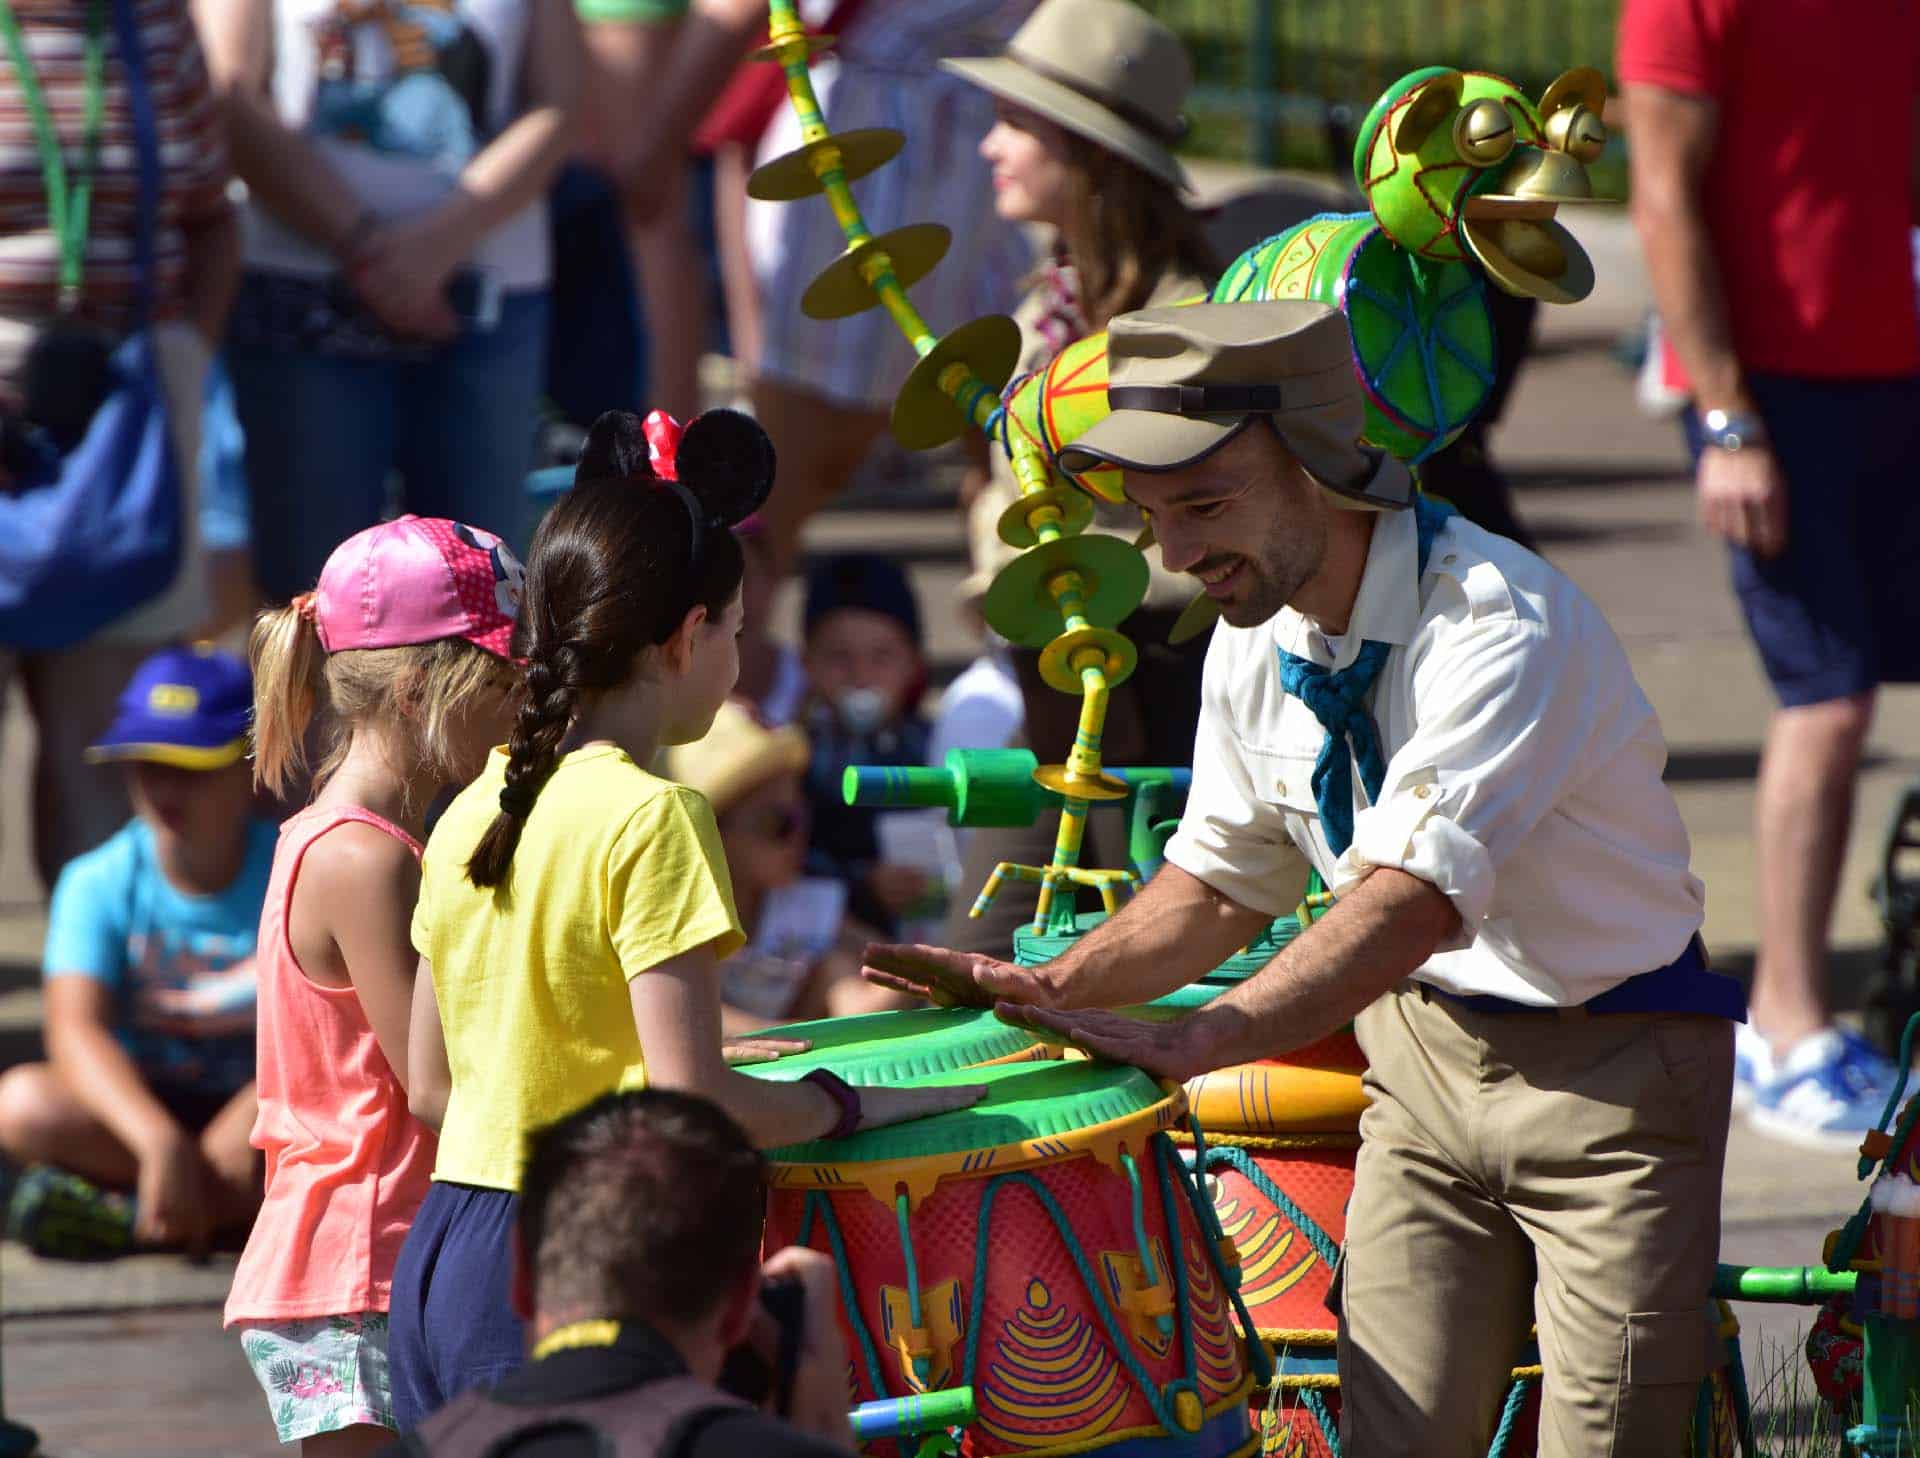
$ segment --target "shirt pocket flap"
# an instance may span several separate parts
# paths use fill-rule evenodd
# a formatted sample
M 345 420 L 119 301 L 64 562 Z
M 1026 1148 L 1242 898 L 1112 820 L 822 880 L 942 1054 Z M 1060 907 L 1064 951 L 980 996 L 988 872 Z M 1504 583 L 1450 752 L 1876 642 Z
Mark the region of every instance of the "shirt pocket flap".
M 1648 1386 L 1699 1383 L 1718 1365 L 1721 1357 L 1713 1327 L 1703 1309 L 1669 1312 L 1635 1313 L 1627 1315 L 1627 1379 L 1630 1386 Z
M 1313 777 L 1318 759 L 1318 753 L 1303 753 L 1291 750 L 1265 750 L 1250 748 L 1246 761 L 1255 794 L 1268 803 L 1292 813 L 1317 818 L 1319 813 L 1313 786 Z

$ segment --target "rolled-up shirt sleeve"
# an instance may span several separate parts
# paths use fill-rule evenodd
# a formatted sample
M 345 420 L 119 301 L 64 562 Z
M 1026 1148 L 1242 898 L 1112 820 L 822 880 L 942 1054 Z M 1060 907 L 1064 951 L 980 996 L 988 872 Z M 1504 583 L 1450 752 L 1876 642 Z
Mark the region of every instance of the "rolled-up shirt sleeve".
M 1228 660 L 1217 634 L 1204 668 L 1202 709 L 1194 748 L 1192 782 L 1180 826 L 1166 847 L 1166 859 L 1243 907 L 1274 916 L 1290 913 L 1297 905 L 1309 863 L 1288 834 L 1283 811 L 1256 795 L 1242 746 L 1233 729 L 1226 695 Z
M 1482 622 L 1443 619 L 1433 626 L 1412 674 L 1418 728 L 1389 760 L 1378 800 L 1355 816 L 1353 841 L 1334 869 L 1330 889 L 1340 895 L 1375 868 L 1394 867 L 1428 882 L 1449 897 L 1461 919 L 1461 930 L 1440 951 L 1467 947 L 1489 912 L 1501 866 L 1591 765 L 1617 716 L 1617 709 L 1571 668 L 1582 660 L 1537 621 L 1504 617 Z M 1584 624 L 1562 625 L 1579 634 Z

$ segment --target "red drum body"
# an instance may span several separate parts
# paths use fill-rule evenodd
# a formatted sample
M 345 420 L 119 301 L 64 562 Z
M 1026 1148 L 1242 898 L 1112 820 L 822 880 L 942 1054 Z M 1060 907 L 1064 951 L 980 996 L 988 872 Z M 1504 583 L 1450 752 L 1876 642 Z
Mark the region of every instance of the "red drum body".
M 766 1244 L 805 1244 L 829 1253 L 840 1268 L 854 1403 L 962 1385 L 974 1387 L 977 1418 L 964 1437 L 968 1454 L 1067 1454 L 1110 1449 L 1131 1458 L 1249 1458 L 1256 1446 L 1247 1406 L 1250 1389 L 1221 1253 L 1204 1222 L 1203 1196 L 1166 1132 L 1185 1112 L 1184 1094 L 1130 1069 L 1064 1061 L 983 1068 L 938 1077 L 941 1082 L 989 1082 L 989 1100 L 959 1113 L 777 1153 Z

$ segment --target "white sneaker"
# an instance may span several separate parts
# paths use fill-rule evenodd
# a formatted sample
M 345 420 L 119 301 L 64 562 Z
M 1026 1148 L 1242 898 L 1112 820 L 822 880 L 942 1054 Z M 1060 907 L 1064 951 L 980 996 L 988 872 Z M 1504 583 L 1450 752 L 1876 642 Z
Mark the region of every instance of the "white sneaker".
M 1856 1149 L 1867 1131 L 1878 1126 L 1899 1075 L 1895 1064 L 1859 1035 L 1836 1026 L 1801 1038 L 1786 1055 L 1773 1060 L 1771 1075 L 1756 1080 L 1749 1118 L 1753 1127 L 1780 1139 L 1813 1148 L 1847 1151 Z M 1756 1070 L 1764 1075 L 1767 1065 L 1756 1063 Z

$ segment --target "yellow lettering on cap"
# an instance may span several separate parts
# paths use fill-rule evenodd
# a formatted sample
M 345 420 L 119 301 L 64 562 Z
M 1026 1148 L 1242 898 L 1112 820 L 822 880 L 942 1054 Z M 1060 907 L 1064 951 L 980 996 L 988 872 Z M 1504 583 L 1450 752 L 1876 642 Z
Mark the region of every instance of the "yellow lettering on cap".
M 199 703 L 198 691 L 190 685 L 168 684 L 158 684 L 149 691 L 148 708 L 158 714 L 185 716 L 196 711 Z

